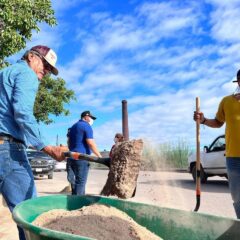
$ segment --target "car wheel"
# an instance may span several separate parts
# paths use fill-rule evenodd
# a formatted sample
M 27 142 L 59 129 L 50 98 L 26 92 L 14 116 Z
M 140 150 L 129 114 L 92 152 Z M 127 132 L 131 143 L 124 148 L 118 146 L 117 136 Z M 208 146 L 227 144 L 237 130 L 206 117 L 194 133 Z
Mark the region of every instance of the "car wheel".
M 207 175 L 202 168 L 202 166 L 200 172 L 200 177 L 201 183 L 206 183 L 207 181 L 208 176 Z M 195 183 L 196 181 L 196 164 L 195 164 L 192 169 L 192 176 Z
M 53 173 L 52 173 L 48 175 L 48 179 L 53 179 Z

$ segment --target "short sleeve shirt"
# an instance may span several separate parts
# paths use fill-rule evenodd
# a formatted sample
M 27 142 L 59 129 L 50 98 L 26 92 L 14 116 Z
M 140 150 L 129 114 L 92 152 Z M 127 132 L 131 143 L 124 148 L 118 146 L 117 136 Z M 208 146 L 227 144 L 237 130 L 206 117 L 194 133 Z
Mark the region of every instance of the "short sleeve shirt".
M 229 157 L 240 157 L 240 102 L 231 95 L 230 96 L 224 97 L 220 103 L 219 106 L 218 111 L 216 115 L 216 119 L 221 122 L 226 122 L 225 136 L 226 140 L 226 156 Z
M 91 150 L 87 143 L 86 139 L 93 139 L 93 132 L 92 128 L 89 124 L 89 123 L 83 120 L 79 120 L 78 122 L 73 125 L 69 131 L 68 135 L 69 139 L 69 149 L 70 151 L 82 153 L 87 154 L 91 154 Z

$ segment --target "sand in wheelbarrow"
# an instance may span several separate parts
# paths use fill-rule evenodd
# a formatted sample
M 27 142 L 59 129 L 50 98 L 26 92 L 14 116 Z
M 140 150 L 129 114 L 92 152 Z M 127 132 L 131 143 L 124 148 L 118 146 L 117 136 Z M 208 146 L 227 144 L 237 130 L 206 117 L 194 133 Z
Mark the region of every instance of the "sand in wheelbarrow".
M 119 210 L 114 207 L 101 204 L 92 204 L 94 205 L 87 206 L 77 210 L 70 211 L 58 209 L 55 209 L 42 214 L 32 223 L 38 226 L 54 230 L 73 234 L 87 237 L 100 240 L 158 240 L 162 239 L 144 227 L 135 222 L 132 218 L 127 215 L 126 213 Z
M 137 223 L 125 213 L 111 206 L 100 204 L 92 204 L 94 205 L 87 206 L 77 210 L 70 211 L 57 209 L 44 213 L 37 218 L 32 224 L 54 230 L 92 238 L 100 240 L 145 240 L 149 239 L 154 240 L 159 240 L 161 238 Z M 140 170 L 143 144 L 142 140 L 132 140 L 119 143 L 114 149 L 113 156 L 107 181 L 101 193 L 103 195 L 107 196 L 112 195 L 121 198 L 131 198 L 136 187 L 138 175 Z
M 141 164 L 141 158 L 143 146 L 143 141 L 140 139 L 137 140 L 125 141 L 117 144 L 113 150 L 111 162 L 110 169 L 106 183 L 101 192 L 101 195 L 108 196 L 116 196 L 123 199 L 131 198 L 133 195 L 136 188 L 138 175 L 140 170 Z

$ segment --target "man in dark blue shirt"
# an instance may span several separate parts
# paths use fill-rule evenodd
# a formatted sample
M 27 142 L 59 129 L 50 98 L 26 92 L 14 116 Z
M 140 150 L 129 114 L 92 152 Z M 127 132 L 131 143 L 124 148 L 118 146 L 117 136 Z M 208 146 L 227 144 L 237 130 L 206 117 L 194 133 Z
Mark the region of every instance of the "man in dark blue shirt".
M 69 129 L 67 137 L 68 137 L 68 144 L 69 150 L 73 152 L 77 152 L 90 155 L 92 151 L 96 156 L 101 157 L 101 155 L 96 146 L 93 136 L 93 131 L 91 126 L 96 118 L 89 111 L 85 111 L 81 113 L 81 119 L 77 122 Z M 75 160 L 70 157 L 67 161 L 67 168 L 68 180 L 71 184 L 72 191 L 72 195 L 85 195 L 85 189 L 89 168 L 89 162 L 82 160 Z

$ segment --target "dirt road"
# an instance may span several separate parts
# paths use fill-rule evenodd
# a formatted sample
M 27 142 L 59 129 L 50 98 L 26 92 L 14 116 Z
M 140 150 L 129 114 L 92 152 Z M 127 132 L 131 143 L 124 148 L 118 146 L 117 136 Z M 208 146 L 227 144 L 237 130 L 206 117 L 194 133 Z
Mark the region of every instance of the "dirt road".
M 167 207 L 192 211 L 194 208 L 196 203 L 195 192 L 195 185 L 189 173 L 177 172 L 141 172 L 138 181 L 136 196 L 129 201 L 134 201 L 148 203 L 163 207 Z M 209 182 L 202 186 L 202 190 L 201 203 L 199 212 L 204 213 L 226 217 L 235 218 L 235 215 L 233 210 L 231 197 L 228 188 L 228 184 L 226 178 L 215 177 L 209 178 Z M 40 196 L 52 194 L 59 194 L 68 184 L 66 177 L 66 172 L 55 172 L 53 180 L 49 180 L 46 178 L 36 180 L 37 189 Z M 7 209 L 2 206 L 0 200 L 0 239 L 5 240 L 17 240 L 17 230 L 14 231 L 15 225 L 10 216 Z M 89 175 L 86 193 L 89 194 L 99 194 L 107 178 L 108 170 L 91 170 Z

